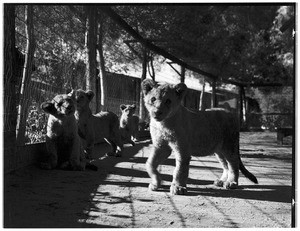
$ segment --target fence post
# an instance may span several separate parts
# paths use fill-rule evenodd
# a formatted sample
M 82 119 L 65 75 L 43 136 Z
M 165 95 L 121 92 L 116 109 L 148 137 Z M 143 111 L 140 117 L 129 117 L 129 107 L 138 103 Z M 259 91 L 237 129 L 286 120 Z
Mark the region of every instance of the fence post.
M 240 127 L 241 129 L 245 129 L 246 122 L 245 119 L 245 99 L 246 101 L 245 95 L 245 91 L 243 86 L 240 86 L 239 90 L 240 102 L 240 113 L 239 111 L 240 119 Z
M 181 66 L 181 71 L 180 78 L 180 82 L 183 83 L 185 82 L 185 67 L 183 66 Z
M 35 46 L 34 32 L 33 23 L 33 5 L 27 5 L 25 9 L 25 22 L 26 28 L 25 28 L 27 40 L 26 53 L 21 86 L 20 92 L 20 96 L 18 112 L 17 126 L 16 129 L 17 145 L 24 145 L 25 143 L 26 121 L 28 113 L 29 101 L 28 87 L 31 79 L 32 66 L 34 54 Z
M 148 63 L 147 51 L 145 47 L 143 50 L 142 71 L 141 82 L 145 79 L 146 79 L 147 71 L 147 61 Z M 139 89 L 141 89 L 140 94 L 140 101 L 139 116 L 142 122 L 143 121 L 145 120 L 145 109 L 143 97 L 142 88 Z
M 205 111 L 204 100 L 205 88 L 205 84 L 206 86 L 205 80 L 203 81 L 202 90 L 200 94 L 199 106 L 199 110 L 201 111 Z
M 212 82 L 212 90 L 211 101 L 211 105 L 212 109 L 213 107 L 217 107 L 217 103 L 216 90 L 216 82 L 214 79 Z
M 97 108 L 97 112 L 101 110 L 106 110 L 106 104 L 107 98 L 106 100 L 107 92 L 107 76 L 105 70 L 105 61 L 103 51 L 103 25 L 104 21 L 102 18 L 99 23 L 98 30 L 98 42 L 97 46 L 99 57 L 99 76 L 100 80 L 98 85 L 97 87 L 98 91 L 96 92 Z

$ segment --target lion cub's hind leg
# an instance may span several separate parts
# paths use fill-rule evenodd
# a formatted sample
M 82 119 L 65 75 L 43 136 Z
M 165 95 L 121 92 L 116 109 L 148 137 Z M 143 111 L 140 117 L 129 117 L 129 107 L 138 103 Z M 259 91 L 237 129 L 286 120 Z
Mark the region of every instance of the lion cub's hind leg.
M 171 149 L 169 146 L 165 145 L 161 146 L 154 146 L 154 150 L 153 151 L 148 158 L 146 165 L 147 172 L 151 179 L 151 183 L 149 185 L 149 189 L 152 191 L 156 191 L 160 188 L 161 184 L 161 179 L 160 174 L 157 169 L 159 165 L 171 155 Z
M 235 158 L 238 156 L 231 156 L 227 155 L 227 159 L 224 155 L 216 153 L 216 157 L 217 157 L 221 165 L 222 165 L 223 171 L 221 178 L 216 180 L 213 184 L 219 187 L 223 187 L 227 189 L 235 189 L 238 187 L 239 167 L 239 162 L 238 158 Z
M 220 163 L 222 167 L 223 171 L 222 176 L 221 175 L 220 179 L 215 180 L 214 185 L 219 187 L 223 187 L 225 182 L 227 181 L 228 175 L 228 165 L 226 159 L 222 156 L 216 153 L 215 155 Z

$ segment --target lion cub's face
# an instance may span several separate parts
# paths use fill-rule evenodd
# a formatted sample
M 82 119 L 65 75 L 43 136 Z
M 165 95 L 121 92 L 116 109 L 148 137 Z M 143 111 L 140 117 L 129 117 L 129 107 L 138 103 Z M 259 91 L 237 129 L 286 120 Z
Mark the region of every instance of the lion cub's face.
M 85 91 L 81 89 L 77 89 L 79 90 L 74 91 L 74 95 L 78 110 L 79 109 L 81 109 L 87 107 L 94 96 L 94 94 L 91 90 Z
M 53 98 L 51 102 L 45 102 L 41 104 L 41 107 L 45 112 L 50 114 L 56 117 L 67 117 L 73 115 L 75 111 L 75 108 L 74 97 L 72 93 L 68 94 L 64 94 L 58 95 Z
M 142 82 L 142 88 L 144 96 L 145 105 L 151 117 L 157 121 L 162 121 L 174 115 L 180 106 L 182 100 L 185 94 L 187 88 L 185 84 L 181 83 L 176 85 L 166 84 L 159 85 L 152 80 L 147 79 Z
M 131 105 L 127 105 L 124 104 L 120 105 L 120 108 L 122 112 L 122 116 L 129 117 L 131 117 L 135 112 L 136 106 L 135 104 Z

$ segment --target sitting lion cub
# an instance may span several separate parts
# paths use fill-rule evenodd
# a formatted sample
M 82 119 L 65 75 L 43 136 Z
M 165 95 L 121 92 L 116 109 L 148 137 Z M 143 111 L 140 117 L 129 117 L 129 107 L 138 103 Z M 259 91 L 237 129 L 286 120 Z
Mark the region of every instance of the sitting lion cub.
M 41 104 L 41 109 L 50 114 L 48 119 L 47 128 L 46 145 L 48 154 L 47 158 L 47 162 L 41 164 L 41 167 L 45 169 L 52 169 L 56 168 L 74 170 L 85 170 L 85 167 L 89 165 L 92 166 L 91 164 L 87 163 L 85 157 L 78 133 L 78 129 L 76 120 L 74 114 L 75 110 L 75 106 L 72 94 L 62 94 L 54 97 L 51 102 L 45 102 Z M 96 170 L 97 166 L 93 166 L 93 170 Z
M 136 114 L 135 116 L 134 114 L 136 107 L 136 105 L 135 104 L 131 105 L 126 105 L 123 104 L 119 106 L 122 112 L 122 114 L 120 120 L 120 126 L 121 134 L 123 141 L 132 144 L 132 146 L 134 146 L 136 141 L 138 140 L 138 134 L 139 118 Z
M 107 153 L 107 155 L 120 157 L 122 152 L 123 144 L 121 138 L 119 127 L 119 120 L 117 115 L 112 112 L 100 112 L 96 114 L 92 114 L 89 104 L 93 97 L 94 97 L 94 93 L 90 90 L 86 91 L 80 89 L 75 91 L 75 97 L 77 105 L 77 108 L 75 112 L 75 116 L 78 123 L 79 130 L 78 131 L 81 138 L 84 139 L 86 144 L 85 151 L 89 159 L 94 157 L 94 145 L 104 140 L 105 140 L 110 144 L 112 148 L 112 152 Z
M 189 169 L 189 163 L 192 155 L 197 156 L 203 156 L 210 155 L 215 153 L 223 168 L 223 173 L 220 179 L 215 181 L 215 185 L 229 189 L 237 188 L 238 184 L 239 170 L 248 178 L 255 183 L 257 183 L 257 178 L 245 168 L 240 158 L 239 151 L 239 127 L 237 121 L 233 115 L 223 110 L 213 110 L 202 112 L 193 112 L 182 106 L 181 102 L 186 92 L 187 86 L 182 83 L 175 85 L 166 84 L 160 85 L 151 80 L 147 79 L 142 82 L 145 105 L 149 112 L 150 116 L 150 131 L 154 148 L 153 152 L 149 157 L 146 164 L 147 171 L 152 180 L 149 188 L 155 191 L 160 187 L 161 181 L 157 167 L 166 159 L 170 156 L 171 152 L 175 153 L 176 165 L 173 175 L 173 180 L 170 189 L 171 194 L 186 194 L 186 185 Z

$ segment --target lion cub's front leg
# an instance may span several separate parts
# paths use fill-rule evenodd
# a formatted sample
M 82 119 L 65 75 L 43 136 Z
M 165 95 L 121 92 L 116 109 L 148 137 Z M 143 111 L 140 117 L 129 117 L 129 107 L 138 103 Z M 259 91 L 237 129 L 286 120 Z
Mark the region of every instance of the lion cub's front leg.
M 48 156 L 46 162 L 41 163 L 41 168 L 49 170 L 56 168 L 58 163 L 57 148 L 57 140 L 53 138 L 51 138 L 47 136 L 46 139 L 46 145 Z
M 170 193 L 173 195 L 183 195 L 187 193 L 186 183 L 188 178 L 189 170 L 189 165 L 191 157 L 190 156 L 188 151 L 186 147 L 182 146 L 181 146 L 176 143 L 177 144 L 171 144 L 171 147 L 175 155 L 176 161 L 176 165 L 175 169 L 173 173 L 173 180 L 170 189 Z
M 146 163 L 146 167 L 148 174 L 151 178 L 151 182 L 149 185 L 149 189 L 153 191 L 157 191 L 161 185 L 161 181 L 160 174 L 157 169 L 157 168 L 163 161 L 169 157 L 171 153 L 171 149 L 168 146 L 164 145 L 156 145 L 158 146 L 154 146 L 154 150 L 153 151 L 150 155 Z
M 70 156 L 70 163 L 72 170 L 85 170 L 85 158 L 83 159 L 81 159 L 83 155 L 82 154 L 83 150 L 81 145 L 81 141 L 79 137 L 77 137 L 73 140 L 72 141 L 72 146 Z

